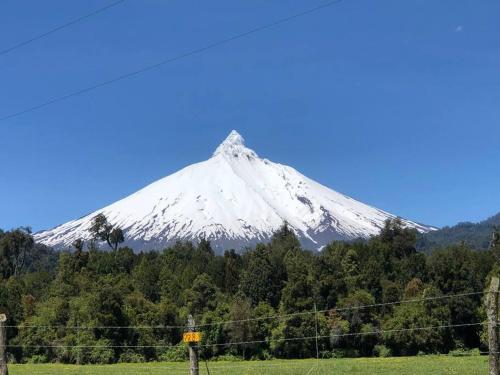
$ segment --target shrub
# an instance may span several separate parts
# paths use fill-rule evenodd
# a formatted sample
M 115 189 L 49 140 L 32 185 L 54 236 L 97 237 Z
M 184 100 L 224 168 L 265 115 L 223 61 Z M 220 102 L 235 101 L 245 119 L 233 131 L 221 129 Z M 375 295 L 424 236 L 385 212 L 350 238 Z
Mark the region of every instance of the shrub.
M 114 358 L 114 353 L 113 349 L 109 346 L 110 344 L 108 340 L 97 340 L 97 346 L 93 348 L 90 354 L 90 362 L 96 364 L 109 364 L 113 362 Z
M 228 354 L 224 354 L 226 355 L 222 355 L 215 358 L 216 361 L 222 361 L 235 362 L 240 361 L 243 359 L 234 355 Z
M 391 354 L 391 350 L 384 345 L 375 345 L 373 350 L 373 354 L 378 357 L 384 357 L 382 358 L 390 357 L 392 353 Z
M 359 351 L 354 349 L 346 348 L 344 349 L 333 349 L 332 352 L 332 357 L 330 358 L 355 358 L 359 357 Z
M 453 350 L 448 353 L 451 356 L 459 357 L 462 356 L 473 356 L 480 355 L 480 351 L 478 348 L 470 350 L 467 350 L 463 348 L 456 348 L 458 349 Z
M 47 363 L 48 361 L 46 356 L 44 355 L 33 355 L 28 359 L 28 363 L 37 364 L 43 363 Z
M 251 360 L 270 360 L 274 359 L 274 358 L 271 353 L 267 350 L 262 350 L 262 351 L 258 353 L 251 357 Z
M 126 351 L 120 355 L 119 362 L 122 363 L 141 363 L 145 362 L 145 357 L 141 354 L 130 351 Z
M 168 349 L 164 353 L 159 356 L 159 360 L 165 362 L 182 362 L 188 359 L 188 352 L 186 347 L 184 346 L 176 346 Z
M 334 357 L 334 351 L 326 350 L 322 351 L 320 351 L 320 358 L 325 359 L 335 358 Z

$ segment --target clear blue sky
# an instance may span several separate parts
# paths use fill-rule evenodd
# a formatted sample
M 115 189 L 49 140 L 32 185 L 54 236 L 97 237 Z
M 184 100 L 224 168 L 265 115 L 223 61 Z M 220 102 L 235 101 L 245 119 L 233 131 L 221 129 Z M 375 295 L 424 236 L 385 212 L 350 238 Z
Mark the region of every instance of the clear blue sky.
M 404 217 L 437 226 L 450 225 L 466 220 L 478 221 L 500 211 L 500 3 L 496 0 L 391 0 L 344 0 L 340 4 L 103 88 L 0 123 L 0 229 L 29 224 L 36 230 L 48 228 L 91 212 L 189 164 L 206 159 L 232 128 L 237 129 L 261 156 L 293 166 L 311 178 L 362 201 Z M 131 0 L 55 34 L 0 57 L 0 117 L 56 97 L 313 7 L 322 1 L 268 1 Z M 7 0 L 0 3 L 0 50 L 110 3 L 105 1 L 29 1 Z

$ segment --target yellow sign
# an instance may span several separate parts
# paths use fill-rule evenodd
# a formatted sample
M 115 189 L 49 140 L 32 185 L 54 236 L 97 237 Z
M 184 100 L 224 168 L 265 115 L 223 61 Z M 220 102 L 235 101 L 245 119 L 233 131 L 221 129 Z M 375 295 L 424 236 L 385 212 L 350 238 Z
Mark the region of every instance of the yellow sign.
M 186 343 L 193 343 L 193 342 L 197 343 L 201 341 L 201 332 L 187 332 L 183 334 L 183 341 Z

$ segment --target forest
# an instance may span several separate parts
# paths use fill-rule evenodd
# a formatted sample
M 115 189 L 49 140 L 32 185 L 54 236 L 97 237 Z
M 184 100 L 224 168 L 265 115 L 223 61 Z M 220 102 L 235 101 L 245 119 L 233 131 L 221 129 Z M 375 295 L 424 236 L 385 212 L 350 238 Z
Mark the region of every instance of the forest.
M 479 251 L 464 243 L 437 248 L 428 254 L 416 251 L 417 231 L 404 228 L 398 219 L 387 221 L 379 235 L 364 241 L 333 242 L 318 252 L 304 249 L 286 223 L 273 236 L 270 242 L 239 252 L 230 249 L 219 255 L 214 252 L 209 241 L 202 239 L 197 243 L 181 242 L 163 250 L 135 253 L 132 249 L 119 246 L 124 237 L 120 230 L 107 225 L 105 218 L 96 218 L 92 231 L 96 241 L 76 241 L 68 251 L 56 252 L 34 241 L 28 227 L 0 232 L 0 312 L 7 314 L 8 353 L 10 362 L 25 363 L 59 362 L 77 364 L 184 360 L 188 354 L 181 337 L 189 315 L 194 317 L 202 336 L 200 347 L 202 358 L 229 358 L 254 359 L 315 357 L 317 348 L 321 357 L 397 356 L 486 350 L 484 299 L 490 277 L 499 273 L 496 251 L 500 250 L 499 236 L 494 237 L 490 251 Z

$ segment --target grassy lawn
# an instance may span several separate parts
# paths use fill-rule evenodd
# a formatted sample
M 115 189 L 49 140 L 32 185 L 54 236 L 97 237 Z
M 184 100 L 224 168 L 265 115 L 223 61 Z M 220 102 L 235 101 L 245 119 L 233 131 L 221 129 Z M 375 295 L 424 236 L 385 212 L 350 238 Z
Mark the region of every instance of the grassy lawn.
M 309 374 L 361 374 L 376 375 L 380 374 L 399 375 L 420 375 L 443 374 L 449 375 L 456 374 L 466 375 L 473 374 L 482 375 L 487 373 L 487 356 L 462 357 L 440 356 L 423 356 L 419 357 L 383 358 L 337 359 L 320 360 L 318 367 L 315 360 L 282 360 L 242 362 L 209 362 L 210 375 L 236 374 L 241 375 L 271 374 L 282 375 Z M 188 363 L 148 363 L 146 364 L 120 364 L 103 366 L 52 365 L 13 365 L 9 366 L 10 375 L 100 375 L 147 374 L 155 375 L 166 374 L 188 374 Z M 200 363 L 200 374 L 207 375 L 205 363 Z

